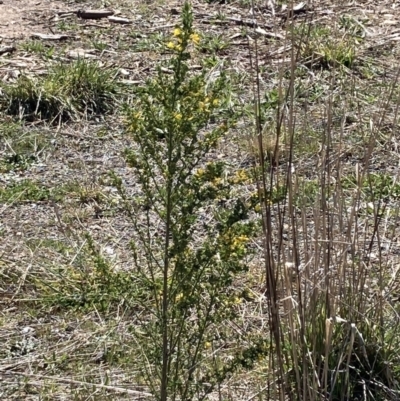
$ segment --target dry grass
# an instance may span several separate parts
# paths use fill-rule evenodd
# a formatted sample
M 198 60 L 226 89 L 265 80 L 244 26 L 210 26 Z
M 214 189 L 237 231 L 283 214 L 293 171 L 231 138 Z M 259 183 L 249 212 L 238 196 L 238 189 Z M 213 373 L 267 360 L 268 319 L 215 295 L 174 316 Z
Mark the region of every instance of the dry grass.
M 251 370 L 235 372 L 209 399 L 249 400 L 282 399 L 279 383 L 293 383 L 291 399 L 313 400 L 346 399 L 347 380 L 357 382 L 352 397 L 398 400 L 399 361 L 398 326 L 399 202 L 398 163 L 398 60 L 400 49 L 394 24 L 400 17 L 392 2 L 381 1 L 348 7 L 339 2 L 320 2 L 290 17 L 276 4 L 274 11 L 257 1 L 253 12 L 263 32 L 249 26 L 249 2 L 193 2 L 196 28 L 205 38 L 204 47 L 193 62 L 193 69 L 223 64 L 232 81 L 232 107 L 239 120 L 236 128 L 213 156 L 228 162 L 232 175 L 244 168 L 250 176 L 261 145 L 266 156 L 264 190 L 259 204 L 256 184 L 238 180 L 235 188 L 254 208 L 252 218 L 260 220 L 263 211 L 265 231 L 252 246 L 256 254 L 249 264 L 249 272 L 236 283 L 244 292 L 238 309 L 240 318 L 216 329 L 216 333 L 235 331 L 270 340 L 271 352 Z M 123 134 L 122 101 L 134 99 L 136 90 L 154 70 L 155 62 L 168 56 L 164 43 L 179 18 L 180 3 L 163 2 L 130 4 L 120 0 L 111 5 L 134 23 L 125 26 L 76 19 L 75 14 L 61 19 L 53 28 L 54 32 L 72 33 L 76 39 L 54 44 L 52 50 L 27 40 L 17 43 L 18 52 L 1 58 L 2 91 L 11 97 L 2 104 L 0 130 L 0 336 L 2 343 L 0 354 L 1 398 L 7 400 L 113 400 L 150 398 L 137 362 L 138 349 L 131 329 L 143 311 L 135 307 L 135 297 L 146 297 L 128 275 L 133 262 L 128 243 L 135 233 L 107 173 L 112 169 L 122 178 L 131 196 L 136 193 L 135 179 L 121 154 L 130 141 Z M 29 122 L 20 106 L 9 108 L 16 96 L 6 90 L 20 82 L 10 71 L 18 70 L 36 82 L 45 79 L 54 66 L 70 63 L 71 50 L 93 50 L 94 61 L 107 71 L 113 70 L 118 91 L 113 92 L 107 114 L 100 114 L 92 107 L 81 107 L 68 122 L 55 112 L 48 116 L 37 110 L 42 98 L 38 84 Z M 212 364 L 219 355 L 229 356 L 236 345 L 220 338 L 221 349 L 212 349 L 207 356 Z M 254 136 L 254 100 L 259 90 L 259 116 L 264 135 L 262 144 Z M 57 107 L 77 109 L 66 97 Z M 22 56 L 29 59 L 26 68 L 18 67 Z M 85 2 L 84 7 L 97 8 L 101 2 Z M 95 250 L 90 248 L 85 232 L 93 239 Z M 107 262 L 100 270 L 98 255 Z M 82 2 L 69 4 L 71 8 L 83 7 Z M 257 90 L 255 68 L 257 62 L 259 70 Z M 342 399 L 331 389 L 340 388 Z

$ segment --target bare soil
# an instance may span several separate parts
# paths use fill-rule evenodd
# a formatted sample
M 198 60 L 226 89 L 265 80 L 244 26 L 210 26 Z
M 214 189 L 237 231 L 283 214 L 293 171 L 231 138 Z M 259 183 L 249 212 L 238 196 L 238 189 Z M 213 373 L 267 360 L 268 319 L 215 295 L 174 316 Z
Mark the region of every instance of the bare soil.
M 65 9 L 65 3 L 60 1 L 39 0 L 2 0 L 0 7 L 0 38 L 19 40 L 27 38 L 33 33 L 48 33 L 51 20 L 55 18 L 57 12 Z

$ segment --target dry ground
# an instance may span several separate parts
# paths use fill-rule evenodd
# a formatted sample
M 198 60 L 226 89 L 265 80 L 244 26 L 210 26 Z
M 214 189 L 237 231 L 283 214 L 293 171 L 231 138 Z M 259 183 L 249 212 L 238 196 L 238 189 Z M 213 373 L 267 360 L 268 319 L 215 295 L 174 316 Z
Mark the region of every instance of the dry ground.
M 18 1 L 6 0 L 2 0 L 0 7 L 0 16 L 1 38 L 11 40 L 9 39 L 20 40 L 28 37 L 34 32 L 44 32 L 48 31 L 51 19 L 53 19 L 56 12 L 67 8 L 65 2 L 43 0 L 43 1 L 24 0 Z
M 147 389 L 138 382 L 131 336 L 127 328 L 134 317 L 123 306 L 109 314 L 64 311 L 54 306 L 46 307 L 35 305 L 35 298 L 41 296 L 33 283 L 43 275 L 56 274 L 57 268 L 72 265 L 79 259 L 85 264 L 83 232 L 89 232 L 102 253 L 111 260 L 115 269 L 128 270 L 132 264 L 127 245 L 132 235 L 132 227 L 119 205 L 120 198 L 108 180 L 108 172 L 113 169 L 133 192 L 135 181 L 120 152 L 131 143 L 124 135 L 121 114 L 116 112 L 89 120 L 83 118 L 67 123 L 19 122 L 4 112 L 0 116 L 0 284 L 0 397 L 4 400 L 91 400 L 145 399 Z M 362 37 L 356 49 L 355 64 L 333 79 L 326 69 L 318 67 L 318 50 L 300 60 L 305 72 L 297 88 L 296 112 L 300 134 L 293 162 L 300 175 L 310 178 L 309 191 L 315 191 L 312 178 L 321 166 L 320 144 L 324 129 L 327 93 L 335 92 L 335 113 L 339 121 L 330 128 L 338 134 L 331 149 L 342 162 L 343 171 L 351 173 L 357 164 L 362 165 L 369 130 L 372 125 L 378 129 L 370 169 L 390 178 L 391 185 L 398 180 L 399 168 L 397 111 L 396 101 L 385 104 L 397 73 L 400 50 L 400 6 L 391 1 L 357 1 L 345 5 L 340 1 L 320 1 L 309 5 L 294 17 L 295 24 L 308 23 L 334 27 L 345 15 Z M 0 56 L 0 77 L 5 84 L 13 83 L 19 75 L 42 76 L 56 63 L 68 63 L 80 54 L 100 62 L 106 68 L 118 68 L 118 80 L 124 82 L 127 93 L 154 72 L 154 63 L 164 56 L 156 45 L 162 35 L 168 36 L 179 19 L 180 2 L 107 1 L 26 1 L 4 0 L 0 7 L 0 46 L 15 46 L 17 50 Z M 255 15 L 262 32 L 257 35 L 251 25 L 250 3 L 244 0 L 222 3 L 193 2 L 196 29 L 209 37 L 209 47 L 203 57 L 214 56 L 224 61 L 232 80 L 238 103 L 246 107 L 251 103 L 251 73 L 249 51 L 254 55 L 254 37 L 258 38 L 262 91 L 272 92 L 280 78 L 279 72 L 289 68 L 291 47 L 285 35 L 286 14 L 279 3 L 273 8 L 265 2 L 257 3 Z M 397 221 L 397 198 L 392 198 L 387 206 L 393 213 L 387 216 L 381 232 L 381 253 L 391 274 L 396 277 L 400 251 L 400 234 Z M 226 160 L 233 171 L 249 163 L 249 149 L 239 137 L 252 131 L 251 123 L 242 116 L 238 130 L 220 146 L 218 157 Z M 255 374 L 231 379 L 224 386 L 227 399 L 252 399 L 262 386 L 263 371 L 260 367 Z M 82 8 L 104 8 L 118 9 L 118 15 L 132 20 L 130 25 L 113 24 L 105 20 L 81 20 L 72 12 Z M 31 160 L 24 168 L 4 168 L 9 157 L 21 152 Z M 256 304 L 246 305 L 249 320 L 262 329 L 266 323 Z M 251 290 L 261 297 L 263 277 L 262 266 L 257 259 L 252 268 L 257 277 Z M 48 41 L 30 37 L 33 33 L 64 34 L 69 37 L 62 41 Z M 396 292 L 391 286 L 387 292 Z

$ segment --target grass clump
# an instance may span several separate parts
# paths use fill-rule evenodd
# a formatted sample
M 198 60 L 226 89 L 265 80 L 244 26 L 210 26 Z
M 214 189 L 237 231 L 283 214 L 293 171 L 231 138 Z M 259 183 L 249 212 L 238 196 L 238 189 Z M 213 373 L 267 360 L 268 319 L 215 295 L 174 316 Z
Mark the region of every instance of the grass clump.
M 12 84 L 3 85 L 2 90 L 4 94 L 1 107 L 7 114 L 31 121 L 36 120 L 48 120 L 53 121 L 57 119 L 68 120 L 84 116 L 89 117 L 94 115 L 111 111 L 115 101 L 115 96 L 118 91 L 118 85 L 115 79 L 116 72 L 112 69 L 105 68 L 96 62 L 79 59 L 69 64 L 59 64 L 51 68 L 49 74 L 43 78 L 39 78 L 22 75 Z
M 356 50 L 359 44 L 359 38 L 355 35 L 353 31 L 338 32 L 337 30 L 333 30 L 329 27 L 320 25 L 307 25 L 309 26 L 296 27 L 294 35 L 296 39 L 294 39 L 302 59 L 313 68 L 319 68 L 326 69 L 341 66 L 351 68 L 354 63 L 357 56 Z
M 31 53 L 35 53 L 42 56 L 47 59 L 51 59 L 53 56 L 55 51 L 55 47 L 53 46 L 49 46 L 45 45 L 42 41 L 38 40 L 30 40 L 21 44 L 21 49 L 27 52 Z
M 86 241 L 82 246 L 82 252 L 76 259 L 73 264 L 64 268 L 53 269 L 51 281 L 33 278 L 35 289 L 40 295 L 40 303 L 46 307 L 56 308 L 64 311 L 69 310 L 85 312 L 95 309 L 104 314 L 108 313 L 118 305 L 120 306 L 134 297 L 144 296 L 137 285 L 133 276 L 123 271 L 116 272 L 108 259 L 98 249 L 90 235 L 86 233 L 85 237 Z
M 54 187 L 50 187 L 37 180 L 29 179 L 24 179 L 19 181 L 10 181 L 6 186 L 0 186 L 0 203 L 6 203 L 32 202 L 51 201 L 56 201 L 54 202 L 62 201 L 65 196 L 72 196 L 79 199 L 83 204 L 86 199 L 72 189 L 70 184 L 61 184 Z
M 22 124 L 16 123 L 5 123 L 0 125 L 0 136 L 3 140 L 0 144 L 0 172 L 20 171 L 27 170 L 33 164 L 39 161 L 43 156 L 43 154 L 47 149 L 52 147 L 51 142 L 51 138 L 41 131 L 37 131 L 24 129 Z
M 201 45 L 199 47 L 200 51 L 205 53 L 216 54 L 223 54 L 224 51 L 229 48 L 230 44 L 227 39 L 223 37 L 224 36 L 220 34 L 212 35 L 214 34 L 210 34 L 208 35 L 204 35 L 202 39 Z
M 5 187 L 0 187 L 0 202 L 5 203 L 25 201 L 29 201 L 33 202 L 38 201 L 42 201 L 50 199 L 51 193 L 49 188 L 35 181 L 29 180 L 23 180 L 19 182 L 13 182 Z

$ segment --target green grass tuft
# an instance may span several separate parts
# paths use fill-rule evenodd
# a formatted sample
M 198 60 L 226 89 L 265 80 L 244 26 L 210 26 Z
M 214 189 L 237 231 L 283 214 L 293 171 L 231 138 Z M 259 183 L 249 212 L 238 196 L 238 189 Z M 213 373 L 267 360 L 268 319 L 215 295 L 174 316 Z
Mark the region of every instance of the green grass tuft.
M 82 116 L 90 117 L 98 114 L 110 112 L 115 104 L 115 96 L 118 91 L 118 84 L 115 79 L 116 71 L 112 69 L 108 69 L 96 62 L 80 59 L 69 64 L 59 64 L 53 67 L 45 78 L 39 78 L 21 75 L 14 84 L 3 84 L 4 97 L 0 104 L 3 111 L 10 115 L 31 121 L 36 120 L 72 120 Z

